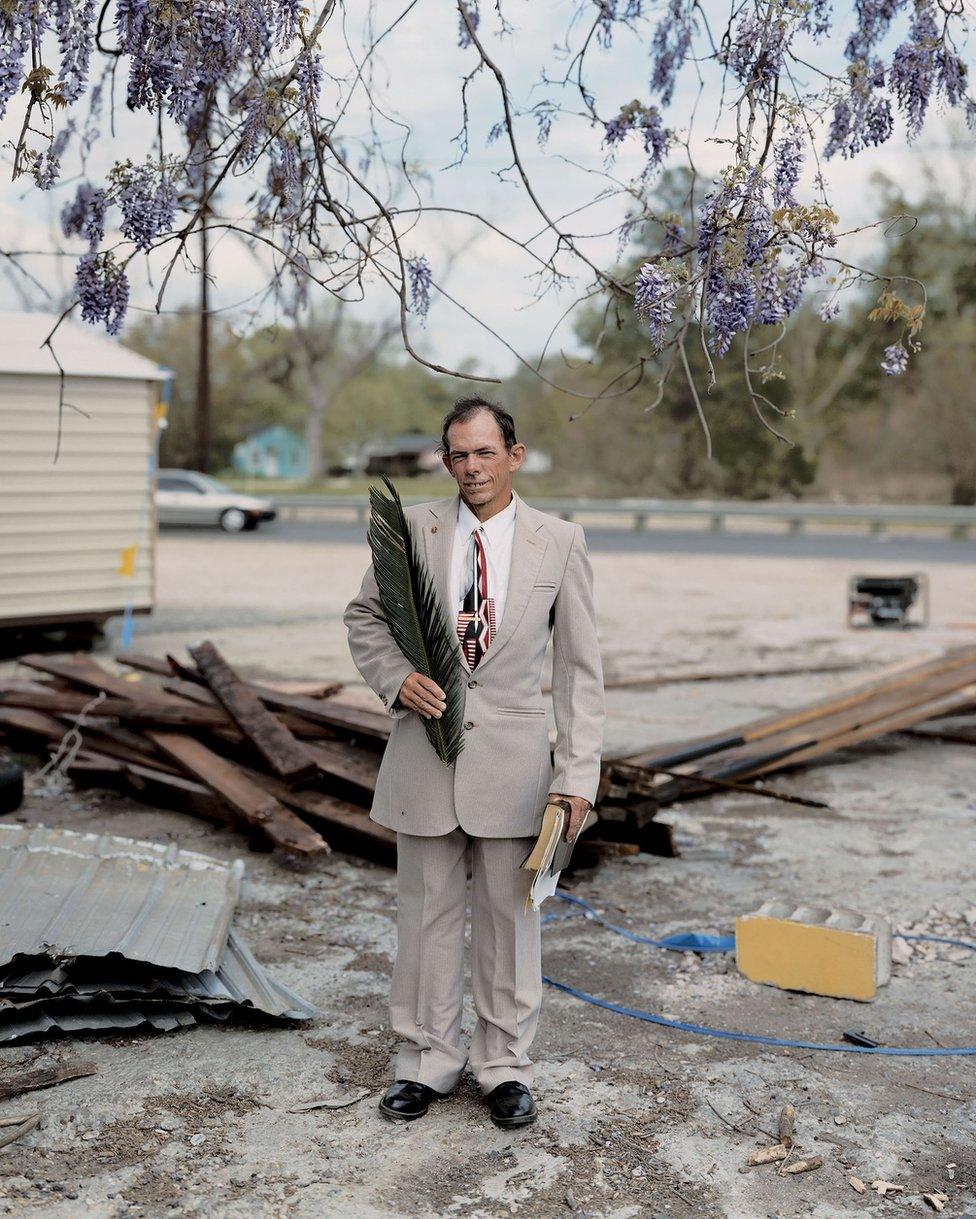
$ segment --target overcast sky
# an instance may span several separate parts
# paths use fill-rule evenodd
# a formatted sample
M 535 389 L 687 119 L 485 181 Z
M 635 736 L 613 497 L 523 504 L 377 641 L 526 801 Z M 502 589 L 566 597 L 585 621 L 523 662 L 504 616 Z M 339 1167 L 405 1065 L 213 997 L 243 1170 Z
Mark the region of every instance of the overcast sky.
M 453 138 L 461 126 L 460 80 L 476 63 L 475 51 L 457 48 L 457 16 L 448 0 L 421 0 L 383 42 L 369 84 L 387 117 L 379 122 L 388 155 L 396 159 L 405 128 L 411 129 L 404 156 L 431 178 L 417 183 L 425 204 L 476 211 L 523 242 L 542 232 L 542 219 L 510 169 L 499 178 L 510 158 L 504 139 L 486 147 L 486 134 L 501 115 L 497 83 L 484 71 L 469 86 L 470 151 L 460 166 L 446 168 L 460 153 Z M 573 351 L 572 316 L 563 318 L 586 282 L 577 263 L 564 258 L 562 270 L 580 275 L 575 284 L 534 301 L 536 265 L 526 252 L 467 217 L 431 211 L 403 240 L 406 254 L 425 253 L 448 292 L 530 362 L 556 327 L 551 349 Z M 572 90 L 538 84 L 541 73 L 557 79 L 565 69 L 566 56 L 557 49 L 577 4 L 564 0 L 509 0 L 502 10 L 518 30 L 515 38 L 499 38 L 493 5 L 483 3 L 482 37 L 506 74 L 516 104 L 525 105 L 547 97 L 579 112 Z M 557 117 L 546 151 L 537 147 L 534 119 L 521 119 L 518 131 L 521 155 L 541 204 L 551 216 L 562 216 L 586 205 L 610 185 L 600 132 L 575 114 Z M 877 199 L 868 182 L 877 170 L 906 181 L 918 179 L 923 156 L 947 173 L 959 156 L 946 151 L 947 121 L 935 110 L 918 145 L 907 147 L 901 125 L 889 146 L 864 153 L 853 162 L 835 159 L 824 166 L 832 201 L 845 229 L 877 220 Z M 486 329 L 435 291 L 426 329 L 414 320 L 413 339 L 422 354 L 452 368 L 474 358 L 477 371 L 505 377 L 516 368 L 516 355 Z M 649 37 L 660 6 L 640 39 L 619 28 L 611 51 L 591 45 L 587 80 L 601 115 L 608 118 L 630 99 L 647 99 Z M 67 186 L 44 195 L 22 181 L 12 184 L 8 176 L 0 190 L 0 223 L 5 247 L 51 250 L 58 211 L 74 188 Z M 692 143 L 698 170 L 709 174 L 724 165 L 727 148 L 714 139 L 728 133 L 729 117 L 722 113 L 719 76 L 708 75 L 700 98 L 694 72 L 685 73 L 666 122 L 683 130 L 697 101 Z M 266 267 L 226 233 L 216 240 L 214 303 L 247 324 L 248 305 L 269 281 Z M 596 264 L 611 267 L 617 244 L 613 231 L 625 215 L 627 200 L 621 196 L 581 210 L 565 223 Z M 97 173 L 119 157 L 141 158 L 147 145 L 147 122 L 121 110 L 115 137 L 102 140 L 90 167 Z M 358 57 L 368 38 L 361 3 L 346 20 L 343 40 L 336 26 L 328 27 L 326 64 L 337 76 L 349 73 L 348 43 Z M 29 268 L 55 296 L 70 289 L 72 261 L 39 257 L 30 260 Z M 131 318 L 153 308 L 156 294 L 151 268 L 142 259 L 139 270 L 133 262 Z M 395 297 L 377 280 L 357 310 L 364 319 L 381 319 L 395 312 Z M 367 130 L 367 101 L 362 89 L 339 130 L 347 149 Z M 641 170 L 642 156 L 639 139 L 633 136 L 616 156 L 612 174 L 624 180 Z M 178 274 L 167 292 L 166 309 L 191 301 L 196 291 L 190 276 Z M 372 28 L 382 31 L 405 5 L 377 0 Z M 853 239 L 844 249 L 850 258 L 869 259 L 878 235 Z M 7 277 L 0 282 L 0 305 L 22 308 L 23 297 Z M 341 84 L 322 90 L 325 112 L 345 90 Z M 26 284 L 23 289 L 34 306 L 44 306 L 43 294 Z M 15 115 L 0 126 L 3 141 L 15 136 Z M 543 234 L 532 248 L 548 256 L 552 242 Z M 719 28 L 726 7 L 706 4 Z M 226 195 L 223 205 L 232 211 L 241 188 Z M 400 190 L 397 203 L 412 207 L 411 195 Z M 579 46 L 582 26 L 571 33 L 572 45 Z M 266 305 L 259 320 L 274 316 Z

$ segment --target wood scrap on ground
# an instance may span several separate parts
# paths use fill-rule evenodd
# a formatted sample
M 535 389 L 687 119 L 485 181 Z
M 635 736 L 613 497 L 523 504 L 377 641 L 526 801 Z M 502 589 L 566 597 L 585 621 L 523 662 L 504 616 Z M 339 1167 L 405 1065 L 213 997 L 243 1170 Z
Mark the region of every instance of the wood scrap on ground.
M 633 786 L 636 768 L 649 776 L 640 793 L 658 808 L 714 789 L 714 783 L 739 782 L 819 760 L 837 751 L 968 708 L 976 696 L 976 647 L 967 644 L 912 664 L 899 663 L 866 681 L 861 681 L 797 708 L 768 715 L 731 730 L 683 742 L 673 742 L 636 754 L 604 761 L 604 781 L 609 789 L 616 781 Z
M 0 730 L 40 750 L 55 753 L 71 726 L 80 727 L 82 747 L 66 756 L 64 771 L 79 785 L 113 787 L 157 806 L 175 809 L 244 831 L 252 845 L 270 847 L 295 860 L 313 860 L 336 848 L 390 865 L 395 862 L 395 834 L 368 818 L 379 768 L 392 725 L 388 714 L 344 704 L 333 697 L 342 687 L 334 682 L 297 690 L 242 679 L 210 643 L 189 649 L 193 663 L 132 652 L 119 654 L 118 661 L 133 671 L 123 676 L 110 673 L 88 654 L 26 655 L 19 659 L 38 679 L 0 679 Z M 650 849 L 673 855 L 669 827 L 633 817 L 618 803 L 573 854 L 576 866 L 591 866 L 604 858 Z
M 98 1073 L 97 1063 L 87 1061 L 73 1060 L 53 1067 L 31 1070 L 8 1076 L 0 1082 L 0 1100 L 5 1100 L 28 1092 L 50 1088 L 74 1079 L 90 1076 Z
M 393 725 L 388 714 L 342 703 L 340 683 L 262 683 L 243 679 L 209 642 L 190 649 L 192 663 L 127 651 L 116 659 L 130 671 L 123 676 L 111 673 L 87 653 L 21 656 L 30 676 L 0 679 L 0 731 L 43 753 L 56 753 L 71 727 L 80 730 L 82 747 L 68 749 L 60 765 L 76 783 L 125 790 L 142 801 L 241 829 L 252 841 L 295 860 L 320 858 L 333 847 L 386 863 L 395 861 L 395 834 L 368 819 L 382 755 Z M 757 789 L 750 783 L 767 774 L 810 762 L 886 733 L 910 729 L 940 715 L 969 713 L 976 699 L 976 647 L 966 646 L 897 665 L 803 706 L 763 717 L 735 729 L 604 761 L 596 805 L 599 821 L 574 854 L 576 866 L 588 866 L 610 855 L 640 851 L 669 856 L 678 854 L 669 825 L 657 819 L 658 811 L 675 801 L 717 790 L 745 791 L 804 806 L 828 807 L 821 802 L 771 788 Z
M 340 686 L 320 683 L 328 698 L 283 691 L 242 681 L 212 646 L 199 648 L 201 668 L 149 657 L 133 657 L 138 669 L 124 677 L 109 672 L 87 654 L 25 655 L 19 661 L 42 677 L 36 681 L 0 679 L 0 731 L 42 752 L 54 753 L 72 726 L 81 731 L 81 748 L 66 751 L 64 770 L 79 785 L 119 788 L 150 804 L 176 809 L 242 830 L 254 845 L 274 849 L 293 862 L 327 856 L 332 843 L 389 864 L 395 857 L 395 835 L 367 817 L 381 754 L 389 733 L 388 716 L 344 706 L 330 699 Z
M 318 770 L 314 759 L 303 744 L 265 706 L 257 694 L 242 681 L 210 641 L 188 649 L 214 695 L 279 778 L 292 787 L 308 786 L 317 776 Z

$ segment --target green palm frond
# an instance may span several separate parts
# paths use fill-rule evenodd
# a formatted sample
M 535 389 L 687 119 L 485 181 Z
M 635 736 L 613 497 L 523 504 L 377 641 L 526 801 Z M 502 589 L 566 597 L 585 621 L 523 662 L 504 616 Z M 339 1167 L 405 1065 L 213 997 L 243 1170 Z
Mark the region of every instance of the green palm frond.
M 415 670 L 433 679 L 444 692 L 447 706 L 439 719 L 432 716 L 423 720 L 427 736 L 440 759 L 446 764 L 454 763 L 463 746 L 463 688 L 453 626 L 438 596 L 431 576 L 416 544 L 396 489 L 387 475 L 381 475 L 392 499 L 375 486 L 369 485 L 371 512 L 367 536 L 372 551 L 374 572 L 385 617 L 395 642 Z

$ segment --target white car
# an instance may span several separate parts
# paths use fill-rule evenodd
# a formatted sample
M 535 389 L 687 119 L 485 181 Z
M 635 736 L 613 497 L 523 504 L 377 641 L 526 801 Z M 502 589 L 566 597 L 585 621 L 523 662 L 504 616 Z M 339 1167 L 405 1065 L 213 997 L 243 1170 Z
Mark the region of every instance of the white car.
M 233 533 L 256 529 L 260 522 L 274 520 L 277 515 L 276 505 L 271 500 L 241 493 L 230 488 L 208 475 L 194 471 L 164 468 L 158 471 L 156 496 L 157 520 L 159 525 L 218 525 L 227 532 Z

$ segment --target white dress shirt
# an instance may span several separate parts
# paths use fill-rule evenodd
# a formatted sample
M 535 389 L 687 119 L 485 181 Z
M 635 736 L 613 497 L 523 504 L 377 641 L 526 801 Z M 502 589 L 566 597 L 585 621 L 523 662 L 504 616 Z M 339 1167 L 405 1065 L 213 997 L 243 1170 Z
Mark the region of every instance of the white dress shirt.
M 508 505 L 484 522 L 480 521 L 458 494 L 458 512 L 452 554 L 451 602 L 455 619 L 463 604 L 464 593 L 470 581 L 470 566 L 473 562 L 470 553 L 472 529 L 480 529 L 486 555 L 489 595 L 494 599 L 496 632 L 501 622 L 506 598 L 510 571 L 516 502 L 513 494 Z

